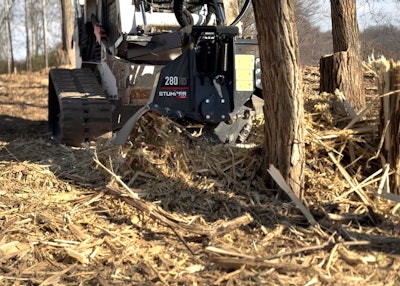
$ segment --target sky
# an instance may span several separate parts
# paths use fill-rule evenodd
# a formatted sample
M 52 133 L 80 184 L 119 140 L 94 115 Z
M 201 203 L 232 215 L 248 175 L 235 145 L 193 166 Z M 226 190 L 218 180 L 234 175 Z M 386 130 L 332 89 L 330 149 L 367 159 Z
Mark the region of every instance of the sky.
M 398 16 L 400 13 L 400 0 L 357 0 L 357 15 L 359 27 L 361 31 L 370 26 L 375 26 L 381 24 L 385 24 L 390 23 L 397 26 L 400 26 L 400 19 Z M 330 9 L 330 0 L 319 0 L 321 6 L 320 10 L 316 14 L 316 19 L 319 24 L 322 31 L 326 31 L 331 30 Z

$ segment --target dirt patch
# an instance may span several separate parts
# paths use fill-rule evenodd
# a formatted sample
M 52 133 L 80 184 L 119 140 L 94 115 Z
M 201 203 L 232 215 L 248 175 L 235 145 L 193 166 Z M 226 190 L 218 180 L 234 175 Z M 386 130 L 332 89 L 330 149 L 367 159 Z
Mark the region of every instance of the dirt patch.
M 256 146 L 248 149 L 212 144 L 201 138 L 191 138 L 177 125 L 165 118 L 150 114 L 142 118 L 134 131 L 134 140 L 122 147 L 113 146 L 106 140 L 100 140 L 96 146 L 73 148 L 55 144 L 47 137 L 47 75 L 43 73 L 0 77 L 0 281 L 4 285 L 263 285 L 396 285 L 400 279 L 399 236 L 399 205 L 375 195 L 383 174 L 368 179 L 382 167 L 375 156 L 379 139 L 376 135 L 376 116 L 372 115 L 347 130 L 342 129 L 349 121 L 339 100 L 333 95 L 317 93 L 318 74 L 315 68 L 304 69 L 307 153 L 305 203 L 319 224 L 312 228 L 296 206 L 284 198 L 280 192 L 266 188 L 257 171 L 260 162 L 262 121 L 251 140 Z M 342 166 L 352 180 L 346 180 Z

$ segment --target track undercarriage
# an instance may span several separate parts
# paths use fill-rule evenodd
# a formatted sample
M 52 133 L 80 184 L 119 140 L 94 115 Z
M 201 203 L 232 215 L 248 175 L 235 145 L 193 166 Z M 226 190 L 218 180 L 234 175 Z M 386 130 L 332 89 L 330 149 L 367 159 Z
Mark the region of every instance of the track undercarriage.
M 65 144 L 79 147 L 82 142 L 95 140 L 95 138 L 113 130 L 113 111 L 116 107 L 111 104 L 94 74 L 91 70 L 81 69 L 52 69 L 49 75 L 49 125 L 50 131 L 54 139 Z

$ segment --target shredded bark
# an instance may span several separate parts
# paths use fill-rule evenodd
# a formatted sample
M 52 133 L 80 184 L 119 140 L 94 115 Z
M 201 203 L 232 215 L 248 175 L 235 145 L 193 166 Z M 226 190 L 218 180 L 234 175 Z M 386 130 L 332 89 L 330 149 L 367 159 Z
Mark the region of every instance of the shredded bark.
M 366 73 L 365 84 L 368 107 L 355 116 L 350 116 L 341 94 L 318 94 L 319 73 L 317 67 L 305 67 L 303 71 L 306 117 L 306 185 L 303 198 L 287 198 L 278 190 L 268 188 L 260 174 L 264 122 L 261 117 L 246 146 L 236 147 L 215 143 L 204 128 L 186 129 L 166 118 L 150 113 L 140 119 L 127 145 L 114 147 L 107 138 L 101 138 L 94 144 L 73 148 L 54 143 L 47 135 L 47 76 L 44 72 L 0 77 L 0 285 L 320 285 L 396 285 L 400 279 L 399 243 L 400 239 L 400 206 L 397 195 L 384 193 L 389 172 L 380 152 L 381 142 L 378 130 L 379 103 L 374 73 Z

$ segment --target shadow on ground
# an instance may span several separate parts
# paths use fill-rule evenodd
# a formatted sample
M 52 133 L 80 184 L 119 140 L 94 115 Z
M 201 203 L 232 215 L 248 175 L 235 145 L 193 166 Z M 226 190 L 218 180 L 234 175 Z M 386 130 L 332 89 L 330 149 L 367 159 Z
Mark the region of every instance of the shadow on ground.
M 0 115 L 0 141 L 8 142 L 12 141 L 16 139 L 33 139 L 41 137 L 47 136 L 47 121 L 35 121 L 7 115 Z

